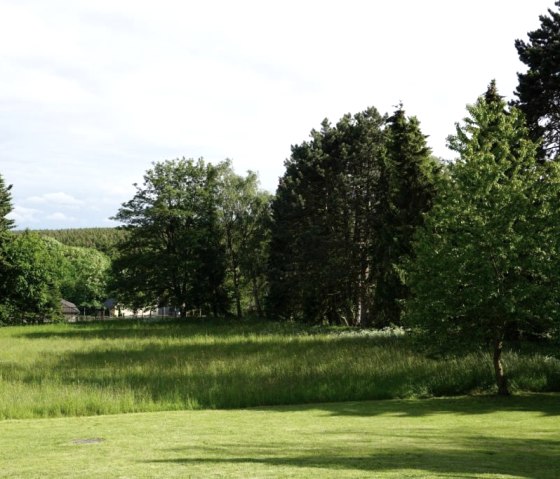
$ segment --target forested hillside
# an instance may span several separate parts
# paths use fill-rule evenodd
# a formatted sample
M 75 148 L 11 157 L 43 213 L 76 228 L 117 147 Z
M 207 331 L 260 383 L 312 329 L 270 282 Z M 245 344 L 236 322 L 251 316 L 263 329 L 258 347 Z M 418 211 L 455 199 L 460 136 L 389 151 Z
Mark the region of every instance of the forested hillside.
M 35 231 L 42 236 L 47 236 L 55 239 L 64 245 L 89 248 L 93 248 L 111 257 L 115 256 L 116 244 L 121 240 L 125 238 L 126 234 L 123 230 L 116 228 L 107 228 L 98 227 L 94 228 L 80 228 L 64 229 L 42 230 Z

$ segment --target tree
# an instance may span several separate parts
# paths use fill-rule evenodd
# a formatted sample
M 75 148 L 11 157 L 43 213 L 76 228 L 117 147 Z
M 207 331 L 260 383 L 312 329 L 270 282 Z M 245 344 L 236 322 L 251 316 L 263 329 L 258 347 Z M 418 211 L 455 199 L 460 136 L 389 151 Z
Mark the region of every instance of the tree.
M 21 234 L 11 235 L 4 248 L 4 270 L 5 274 L 3 286 L 6 292 L 3 298 L 3 321 L 11 323 L 26 322 L 40 322 L 59 319 L 61 315 L 61 305 L 59 268 L 55 257 L 52 256 L 44 240 L 35 233 L 27 231 Z
M 267 259 L 265 246 L 267 239 L 266 221 L 269 216 L 270 194 L 259 189 L 258 176 L 250 171 L 245 178 L 234 173 L 229 162 L 224 162 L 222 166 L 222 172 L 220 182 L 220 191 L 218 211 L 220 224 L 223 231 L 227 268 L 232 284 L 236 314 L 239 319 L 243 316 L 242 300 L 244 287 L 250 286 L 253 308 L 259 316 L 263 315 L 262 305 L 263 287 Z
M 185 317 L 189 309 L 203 309 L 212 311 L 215 315 L 225 310 L 227 302 L 223 286 L 225 272 L 224 251 L 219 232 L 217 204 L 219 172 L 220 167 L 207 164 L 201 159 L 197 161 L 185 158 L 156 163 L 144 176 L 143 186 L 135 185 L 137 191 L 133 198 L 122 206 L 114 218 L 125 224 L 128 235 L 120 245 L 120 255 L 114 262 L 114 273 L 117 279 L 116 290 L 133 299 L 136 306 L 169 305 L 179 308 L 181 316 Z
M 387 118 L 372 108 L 353 116 L 345 115 L 334 127 L 325 119 L 320 131 L 311 131 L 311 141 L 292 147 L 292 152 L 272 206 L 273 216 L 270 256 L 270 285 L 269 308 L 277 316 L 366 326 L 372 324 L 383 326 L 400 323 L 401 303 L 407 291 L 401 280 L 400 263 L 410 254 L 412 233 L 421 222 L 422 215 L 429 207 L 433 192 L 432 177 L 436 168 L 416 118 L 408 118 L 400 106 L 392 117 Z
M 42 236 L 51 256 L 57 263 L 61 295 L 79 306 L 94 312 L 100 309 L 103 301 L 107 299 L 107 287 L 110 271 L 110 260 L 106 255 L 95 249 L 91 248 L 68 246 L 63 244 L 49 236 Z
M 419 229 L 414 242 L 415 260 L 409 265 L 408 282 L 413 297 L 407 302 L 406 323 L 429 335 L 431 344 L 439 338 L 440 344 L 451 348 L 459 344 L 488 343 L 492 345 L 494 370 L 499 394 L 506 396 L 509 392 L 501 358 L 504 341 L 510 331 L 546 332 L 558 318 L 560 291 L 560 214 L 558 200 L 560 193 L 560 169 L 556 162 L 536 163 L 536 146 L 529 138 L 522 113 L 516 108 L 507 109 L 492 82 L 485 96 L 467 108 L 469 115 L 449 139 L 449 146 L 460 155 L 450 167 L 449 178 L 441 183 L 432 208 L 425 216 L 425 225 Z
M 52 230 L 36 230 L 41 236 L 52 238 L 67 246 L 95 249 L 111 258 L 115 256 L 117 243 L 123 240 L 126 234 L 126 230 L 115 228 L 95 227 L 93 228 L 79 228 Z
M 373 303 L 373 324 L 379 327 L 400 323 L 401 317 L 402 301 L 408 296 L 408 290 L 403 281 L 402 264 L 412 253 L 412 240 L 414 232 L 423 222 L 423 214 L 428 211 L 435 193 L 434 178 L 438 171 L 437 166 L 426 143 L 426 137 L 421 133 L 419 121 L 414 117 L 408 118 L 401 104 L 387 122 L 385 143 L 386 147 L 385 158 L 376 190 L 377 201 L 374 213 L 374 229 L 376 233 L 373 243 L 374 250 L 373 273 L 375 284 L 375 291 Z
M 14 226 L 14 221 L 7 217 L 12 211 L 11 195 L 10 191 L 13 185 L 6 186 L 5 182 L 1 174 L 0 176 L 0 235 L 3 235 Z
M 8 285 L 9 279 L 9 269 L 6 258 L 7 253 L 6 249 L 9 238 L 9 231 L 13 226 L 13 221 L 7 217 L 12 210 L 11 195 L 11 185 L 7 187 L 1 174 L 0 177 L 0 323 L 8 316 L 6 301 L 9 294 L 9 289 Z
M 516 40 L 515 45 L 520 59 L 528 68 L 527 72 L 518 74 L 519 83 L 516 92 L 518 99 L 516 105 L 523 111 L 526 116 L 531 137 L 534 141 L 543 140 L 539 153 L 540 158 L 557 158 L 560 152 L 560 11 L 549 10 L 547 15 L 540 16 L 541 25 L 539 29 L 528 33 L 529 41 Z M 556 8 L 560 7 L 560 1 L 555 1 Z
M 372 284 L 372 246 L 374 235 L 372 220 L 375 199 L 374 190 L 379 178 L 384 149 L 383 132 L 384 118 L 374 107 L 353 116 L 345 115 L 334 127 L 325 119 L 320 131 L 312 131 L 310 141 L 292 147 L 292 156 L 286 163 L 286 171 L 280 182 L 272 207 L 272 223 L 269 273 L 270 291 L 268 305 L 270 314 L 278 317 L 304 319 L 309 321 L 351 324 L 365 324 L 371 311 Z

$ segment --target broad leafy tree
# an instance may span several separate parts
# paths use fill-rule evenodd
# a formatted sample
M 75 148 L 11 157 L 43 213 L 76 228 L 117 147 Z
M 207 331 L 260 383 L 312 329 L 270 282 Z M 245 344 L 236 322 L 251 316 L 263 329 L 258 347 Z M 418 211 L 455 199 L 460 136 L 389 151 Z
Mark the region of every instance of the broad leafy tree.
M 467 107 L 468 116 L 449 140 L 450 147 L 460 155 L 452 166 L 449 178 L 441 183 L 433 205 L 416 237 L 414 245 L 415 259 L 410 266 L 408 282 L 413 295 L 407 304 L 407 322 L 427 334 L 430 343 L 438 342 L 450 349 L 459 344 L 491 344 L 498 393 L 508 395 L 508 385 L 501 358 L 504 341 L 511 331 L 546 332 L 558 318 L 560 291 L 560 172 L 557 162 L 536 162 L 536 146 L 529 138 L 522 113 L 515 108 L 507 109 L 492 82 L 485 96 L 480 97 L 475 104 Z
M 41 236 L 46 244 L 50 254 L 55 260 L 58 266 L 58 272 L 61 294 L 63 298 L 72 302 L 79 306 L 82 311 L 94 313 L 100 309 L 104 301 L 108 298 L 107 285 L 109 277 L 111 263 L 109 257 L 96 249 L 90 248 L 67 246 L 48 236 Z
M 223 287 L 225 272 L 225 253 L 219 230 L 217 203 L 220 166 L 207 165 L 203 160 L 179 159 L 156 163 L 145 173 L 143 185 L 136 185 L 137 192 L 132 199 L 122 205 L 114 219 L 123 222 L 128 235 L 121 244 L 119 257 L 114 261 L 114 273 L 117 279 L 116 290 L 122 292 L 136 306 L 170 305 L 179 308 L 181 316 L 185 316 L 189 309 L 199 308 L 217 314 L 225 310 L 227 300 Z
M 556 1 L 554 10 L 548 10 L 548 15 L 540 16 L 541 26 L 536 30 L 528 33 L 528 41 L 517 40 L 515 44 L 520 59 L 528 68 L 526 72 L 517 74 L 519 82 L 516 92 L 518 97 L 517 106 L 525 113 L 530 133 L 533 140 L 543 140 L 539 153 L 540 158 L 556 158 L 560 152 L 560 5 L 560 1 Z
M 42 322 L 46 320 L 58 320 L 61 316 L 61 306 L 59 265 L 56 258 L 51 253 L 44 240 L 38 234 L 27 231 L 21 234 L 11 235 L 4 248 L 4 265 L 5 269 L 4 286 L 7 295 L 3 298 L 3 306 L 4 322 L 13 323 L 24 322 Z
M 270 194 L 259 189 L 258 176 L 254 173 L 249 171 L 246 177 L 241 176 L 234 173 L 229 162 L 224 162 L 222 166 L 222 170 L 218 202 L 219 219 L 222 231 L 225 248 L 227 269 L 233 294 L 236 314 L 239 318 L 243 316 L 243 299 L 248 296 L 250 307 L 260 316 L 264 315 L 262 306 L 265 284 L 265 277 L 267 260 L 266 249 L 270 200 Z M 249 295 L 243 292 L 250 290 Z
M 58 265 L 55 257 L 51 255 L 44 240 L 38 235 L 27 231 L 16 235 L 10 231 L 15 222 L 7 217 L 12 210 L 10 187 L 6 185 L 0 174 L 0 323 L 39 322 L 60 318 L 61 311 L 59 283 L 60 279 Z

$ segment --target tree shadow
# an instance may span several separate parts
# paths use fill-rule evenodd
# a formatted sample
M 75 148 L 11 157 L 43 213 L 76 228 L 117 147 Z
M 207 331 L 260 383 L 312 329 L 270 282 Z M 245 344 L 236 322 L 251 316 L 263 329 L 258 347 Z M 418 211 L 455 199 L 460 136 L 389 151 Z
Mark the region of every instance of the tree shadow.
M 324 404 L 315 406 L 333 416 L 359 416 L 364 417 L 384 415 L 415 417 L 420 417 L 446 413 L 462 415 L 489 414 L 499 411 L 504 412 L 537 412 L 546 416 L 555 416 L 560 415 L 560 393 L 525 393 L 506 397 L 491 394 L 463 396 L 447 398 L 405 399 L 396 399 L 377 402 L 347 402 L 343 404 Z
M 184 322 L 179 320 L 149 324 L 133 321 L 79 324 L 45 331 L 23 331 L 22 336 L 34 338 L 64 338 L 113 340 L 79 351 L 45 353 L 43 357 L 46 367 L 28 371 L 11 363 L 0 364 L 0 373 L 6 378 L 15 377 L 26 384 L 41 385 L 51 380 L 68 386 L 79 385 L 102 391 L 131 394 L 140 401 L 167 404 L 169 408 L 195 407 L 214 408 L 266 407 L 287 404 L 313 404 L 312 408 L 320 408 L 332 415 L 358 416 L 372 416 L 384 414 L 422 416 L 444 412 L 470 414 L 500 410 L 538 410 L 547 415 L 558 415 L 558 408 L 543 395 L 540 399 L 477 397 L 446 402 L 406 401 L 379 402 L 364 406 L 362 402 L 338 404 L 344 401 L 363 401 L 421 396 L 432 371 L 429 364 L 411 365 L 406 361 L 396 368 L 352 368 L 352 358 L 369 356 L 377 348 L 387 357 L 385 347 L 402 352 L 400 338 L 390 337 L 321 336 L 295 335 L 291 325 L 260 323 L 232 323 L 228 321 Z M 493 379 L 490 372 L 486 379 L 475 375 L 463 384 L 455 385 L 453 376 L 449 388 L 443 379 L 443 390 L 461 387 L 462 394 L 470 392 L 471 383 L 478 388 L 485 379 L 491 386 Z
M 489 474 L 523 477 L 529 479 L 555 479 L 560 477 L 560 441 L 540 439 L 520 439 L 496 437 L 475 436 L 460 438 L 452 443 L 441 444 L 441 440 L 434 436 L 425 439 L 426 446 L 386 446 L 381 443 L 378 448 L 374 443 L 366 454 L 355 451 L 352 444 L 320 448 L 308 453 L 297 449 L 297 444 L 275 444 L 273 449 L 254 444 L 224 444 L 220 447 L 210 448 L 202 446 L 183 450 L 183 457 L 167 459 L 159 459 L 144 461 L 151 463 L 172 463 L 190 466 L 205 465 L 219 467 L 238 464 L 274 466 L 281 468 L 314 468 L 332 471 L 352 470 L 369 473 L 388 471 L 417 471 L 422 473 L 424 477 L 438 475 L 469 478 Z
M 44 368 L 26 369 L 14 363 L 0 363 L 0 374 L 7 379 L 13 377 L 26 384 L 41 385 L 51 380 L 66 386 L 80 385 L 117 395 L 124 392 L 141 402 L 167 404 L 167 408 L 214 408 L 267 407 L 285 404 L 314 404 L 308 408 L 319 408 L 334 416 L 373 416 L 385 414 L 412 416 L 426 416 L 445 412 L 459 414 L 477 414 L 501 410 L 538 411 L 547 415 L 559 415 L 558 396 L 518 396 L 511 398 L 480 396 L 452 400 L 441 400 L 341 403 L 345 401 L 363 401 L 436 395 L 450 395 L 447 390 L 458 391 L 463 394 L 494 382 L 490 370 L 482 374 L 477 364 L 472 375 L 463 384 L 450 375 L 444 375 L 440 383 L 434 382 L 440 392 L 431 389 L 426 395 L 425 389 L 433 371 L 429 363 L 413 364 L 408 359 L 398 368 L 352 368 L 352 361 L 381 350 L 387 359 L 386 348 L 401 353 L 408 343 L 395 336 L 315 336 L 310 340 L 307 327 L 282 323 L 252 322 L 235 322 L 220 320 L 186 321 L 178 320 L 150 323 L 126 320 L 94 323 L 85 323 L 37 331 L 30 328 L 17 335 L 37 339 L 63 338 L 85 340 L 108 340 L 78 351 L 43 353 Z M 287 407 L 275 409 L 279 412 L 291 409 Z

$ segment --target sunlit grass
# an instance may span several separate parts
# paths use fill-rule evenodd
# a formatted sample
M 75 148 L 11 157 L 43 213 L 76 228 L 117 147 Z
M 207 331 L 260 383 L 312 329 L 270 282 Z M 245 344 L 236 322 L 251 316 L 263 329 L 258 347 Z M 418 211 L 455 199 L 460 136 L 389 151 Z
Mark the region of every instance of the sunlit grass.
M 411 346 L 405 335 L 387 332 L 354 333 L 335 328 L 313 328 L 295 324 L 206 322 L 154 322 L 115 321 L 95 323 L 0 328 L 0 418 L 21 418 L 110 414 L 131 412 L 210 408 L 237 408 L 269 405 L 398 398 L 417 398 L 487 392 L 493 392 L 494 382 L 491 361 L 487 354 L 479 352 L 445 360 L 429 358 Z M 509 353 L 505 359 L 514 391 L 560 391 L 560 361 L 555 357 L 532 353 Z
M 482 396 L 439 399 L 335 403 L 236 410 L 179 411 L 72 418 L 11 420 L 0 422 L 0 478 L 126 478 L 309 478 L 334 479 L 371 477 L 385 479 L 416 478 L 557 479 L 560 475 L 560 394 L 548 395 L 523 395 L 507 398 Z

